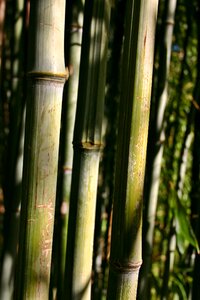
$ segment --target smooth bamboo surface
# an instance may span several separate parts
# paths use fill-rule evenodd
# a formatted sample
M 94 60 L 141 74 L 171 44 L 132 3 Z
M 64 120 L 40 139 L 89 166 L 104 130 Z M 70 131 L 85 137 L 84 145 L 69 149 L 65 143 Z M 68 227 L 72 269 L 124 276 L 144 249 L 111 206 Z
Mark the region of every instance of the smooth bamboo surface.
M 78 99 L 73 143 L 74 149 L 72 184 L 70 202 L 69 221 L 67 247 L 66 266 L 66 298 L 73 300 L 89 300 L 91 297 L 91 280 L 92 266 L 93 246 L 95 215 L 99 161 L 101 145 L 101 136 L 103 113 L 106 71 L 107 37 L 108 31 L 110 10 L 108 1 L 92 0 L 85 1 L 85 8 L 84 25 L 82 47 Z
M 107 299 L 121 299 L 132 300 L 136 299 L 139 269 L 142 263 L 142 210 L 143 190 L 145 166 L 148 129 L 152 76 L 152 72 L 154 52 L 154 40 L 157 12 L 158 0 L 138 1 L 131 0 L 127 2 L 125 21 L 125 35 L 123 59 L 123 69 L 122 90 L 120 102 L 119 128 L 116 170 L 112 233 L 111 238 L 111 246 L 110 267 Z
M 61 300 L 63 296 L 66 253 L 67 235 L 68 221 L 69 205 L 71 186 L 73 156 L 73 145 L 72 145 L 77 101 L 78 93 L 80 62 L 82 38 L 84 13 L 84 0 L 76 0 L 69 4 L 66 10 L 66 30 L 65 34 L 67 47 L 66 54 L 67 52 L 67 64 L 69 67 L 70 76 L 64 93 L 63 106 L 63 121 L 62 119 L 63 134 L 61 134 L 61 149 L 63 149 L 61 155 L 62 172 L 61 179 L 61 187 L 58 191 L 58 198 L 60 204 L 59 223 L 59 234 L 60 240 L 58 241 L 59 245 L 58 270 L 58 278 L 57 297 Z
M 163 34 L 163 38 L 161 46 L 160 55 L 160 67 L 158 73 L 159 78 L 157 87 L 158 91 L 157 100 L 157 104 L 155 116 L 155 126 L 153 129 L 155 133 L 150 135 L 153 136 L 153 143 L 151 143 L 151 151 L 153 154 L 152 161 L 150 162 L 151 170 L 147 170 L 150 180 L 150 187 L 147 196 L 146 206 L 147 224 L 145 234 L 144 261 L 141 272 L 141 282 L 140 291 L 141 299 L 148 298 L 149 287 L 149 276 L 151 268 L 151 258 L 152 252 L 154 231 L 159 187 L 159 183 L 164 146 L 165 135 L 164 122 L 164 115 L 166 107 L 168 100 L 168 78 L 170 65 L 172 42 L 175 15 L 177 0 L 170 0 L 166 2 L 166 15 L 165 28 Z
M 23 184 L 22 191 L 22 209 L 20 233 L 19 258 L 19 264 L 17 272 L 16 291 L 15 299 L 48 299 L 49 295 L 49 287 L 53 231 L 56 187 L 58 155 L 61 109 L 63 89 L 66 78 L 66 74 L 64 62 L 64 34 L 65 0 L 52 1 L 48 0 L 37 0 L 31 2 L 30 13 L 30 31 L 28 64 L 27 109 L 25 145 L 24 154 Z

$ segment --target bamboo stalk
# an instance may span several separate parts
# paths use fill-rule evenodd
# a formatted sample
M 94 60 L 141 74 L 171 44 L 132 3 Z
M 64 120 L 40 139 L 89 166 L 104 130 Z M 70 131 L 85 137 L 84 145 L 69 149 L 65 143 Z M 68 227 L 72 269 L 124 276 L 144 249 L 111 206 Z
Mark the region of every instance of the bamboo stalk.
M 26 131 L 25 136 L 24 161 L 22 195 L 22 208 L 20 234 L 19 257 L 19 263 L 17 271 L 17 278 L 15 288 L 16 290 L 15 299 L 48 299 L 52 244 L 55 200 L 57 171 L 58 153 L 61 110 L 63 88 L 66 77 L 66 72 L 64 62 L 64 32 L 65 0 L 58 0 L 53 2 L 49 0 L 37 0 L 31 3 L 30 12 L 30 32 L 28 66 L 27 103 Z
M 112 231 L 110 265 L 107 299 L 136 299 L 139 270 L 142 263 L 141 251 L 142 243 L 142 203 L 147 140 L 152 77 L 152 73 L 154 49 L 154 40 L 157 12 L 158 0 L 138 1 L 131 1 L 127 1 L 125 21 L 125 34 L 123 60 L 123 68 L 122 91 L 120 102 L 119 130 L 116 169 Z
M 62 122 L 64 129 L 61 135 L 61 149 L 62 147 L 61 160 L 62 168 L 61 189 L 58 193 L 60 198 L 59 207 L 60 210 L 59 215 L 59 232 L 60 240 L 58 241 L 59 245 L 58 270 L 58 280 L 57 295 L 58 299 L 62 299 L 63 295 L 64 287 L 65 263 L 66 257 L 66 252 L 67 234 L 68 222 L 69 204 L 71 185 L 73 154 L 73 149 L 72 144 L 74 127 L 76 108 L 78 92 L 79 74 L 81 50 L 83 25 L 84 0 L 77 0 L 67 6 L 67 18 L 66 22 L 69 21 L 66 26 L 66 31 L 65 35 L 67 40 L 66 44 L 67 62 L 70 72 L 70 77 L 66 89 L 66 93 L 64 93 L 63 114 L 63 118 Z
M 91 0 L 85 1 L 85 10 L 83 36 L 82 47 L 78 99 L 73 143 L 74 147 L 72 182 L 70 202 L 66 264 L 66 295 L 67 299 L 90 299 L 91 289 L 91 280 L 92 258 L 94 230 L 96 199 L 97 185 L 99 161 L 101 145 L 101 132 L 103 112 L 106 66 L 107 35 L 109 18 L 109 1 Z
M 12 88 L 11 92 L 10 115 L 8 145 L 6 151 L 6 161 L 7 163 L 5 172 L 4 193 L 4 203 L 5 207 L 4 224 L 4 243 L 2 261 L 2 265 L 0 283 L 0 299 L 4 299 L 7 300 L 12 299 L 14 287 L 14 275 L 17 251 L 19 228 L 19 223 L 21 195 L 22 166 L 23 158 L 24 134 L 24 116 L 23 112 L 24 108 L 24 100 L 22 96 L 24 91 L 24 83 L 23 78 L 25 66 L 25 60 L 24 41 L 25 37 L 24 22 L 24 0 L 15 1 L 13 17 L 13 37 L 11 45 L 12 50 L 11 73 L 11 77 L 10 79 Z M 7 9 L 13 8 L 13 3 L 7 3 Z
M 120 73 L 121 69 L 121 57 L 123 41 L 125 1 L 119 1 L 114 3 L 113 4 L 110 25 L 110 36 L 112 36 L 109 41 L 109 57 L 107 71 L 107 79 L 106 84 L 107 86 L 105 98 L 105 110 L 104 121 L 106 129 L 103 135 L 103 140 L 105 145 L 100 166 L 97 199 L 97 203 L 95 225 L 95 229 L 93 261 L 93 273 L 92 294 L 95 299 L 100 299 L 106 295 L 108 278 L 108 262 L 110 251 L 110 239 L 112 216 L 112 206 L 114 182 L 114 176 L 115 166 L 117 126 L 118 122 L 119 100 Z M 102 225 L 105 221 L 106 225 Z
M 144 261 L 141 272 L 140 283 L 140 296 L 142 300 L 149 297 L 148 293 L 149 291 L 149 275 L 151 268 L 151 259 L 153 243 L 154 230 L 158 196 L 159 185 L 161 169 L 161 164 L 163 155 L 165 135 L 164 116 L 165 111 L 168 99 L 168 79 L 171 55 L 172 41 L 173 32 L 174 26 L 174 22 L 177 0 L 168 0 L 166 3 L 166 18 L 164 24 L 164 30 L 162 42 L 160 52 L 160 65 L 158 73 L 159 77 L 157 87 L 158 92 L 156 105 L 154 134 L 152 134 L 153 140 L 150 145 L 152 156 L 152 160 L 150 163 L 150 170 L 148 170 L 148 175 L 150 179 L 150 185 L 149 190 L 146 197 L 146 219 L 145 234 Z

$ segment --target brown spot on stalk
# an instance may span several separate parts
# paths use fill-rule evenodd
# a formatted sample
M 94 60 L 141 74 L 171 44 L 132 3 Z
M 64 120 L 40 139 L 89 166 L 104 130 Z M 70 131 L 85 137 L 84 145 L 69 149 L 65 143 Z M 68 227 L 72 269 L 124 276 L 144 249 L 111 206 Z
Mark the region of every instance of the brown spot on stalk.
M 145 32 L 144 43 L 144 48 L 146 45 L 146 41 L 147 35 L 147 31 Z

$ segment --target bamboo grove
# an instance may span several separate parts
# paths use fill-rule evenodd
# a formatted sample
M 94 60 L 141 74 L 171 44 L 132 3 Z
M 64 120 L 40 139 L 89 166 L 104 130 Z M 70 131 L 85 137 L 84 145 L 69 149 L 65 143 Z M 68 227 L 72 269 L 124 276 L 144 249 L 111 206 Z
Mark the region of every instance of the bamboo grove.
M 0 300 L 132 300 L 136 299 L 143 300 L 196 300 L 200 299 L 200 249 L 200 89 L 200 2 L 195 0 L 0 0 Z

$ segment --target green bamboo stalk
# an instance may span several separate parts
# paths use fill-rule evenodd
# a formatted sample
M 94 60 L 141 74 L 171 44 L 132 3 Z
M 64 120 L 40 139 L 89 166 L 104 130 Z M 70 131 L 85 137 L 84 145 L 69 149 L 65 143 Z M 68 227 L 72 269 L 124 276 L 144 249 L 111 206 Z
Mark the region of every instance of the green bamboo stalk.
M 168 99 L 168 79 L 171 55 L 172 41 L 175 14 L 176 6 L 176 0 L 168 0 L 165 7 L 166 11 L 166 17 L 164 25 L 164 30 L 163 37 L 161 45 L 160 54 L 160 61 L 158 85 L 157 105 L 156 109 L 154 134 L 152 134 L 153 138 L 153 143 L 151 143 L 151 147 L 150 151 L 153 152 L 153 156 L 151 164 L 150 169 L 148 174 L 150 178 L 150 187 L 148 193 L 146 197 L 146 223 L 144 255 L 144 261 L 141 272 L 140 283 L 140 296 L 142 300 L 149 297 L 147 293 L 149 292 L 149 275 L 151 268 L 151 258 L 152 252 L 155 221 L 158 197 L 159 183 L 160 181 L 161 165 L 163 155 L 165 135 L 164 120 L 164 115 Z
M 79 86 L 78 99 L 73 143 L 74 147 L 72 182 L 70 202 L 66 264 L 66 295 L 67 299 L 90 299 L 91 289 L 91 278 L 92 260 L 94 229 L 96 199 L 98 172 L 101 143 L 101 133 L 103 113 L 105 82 L 106 68 L 107 36 L 110 10 L 109 1 L 91 0 L 85 1 L 85 10 L 83 35 Z
M 149 0 L 143 1 L 127 1 L 125 21 L 125 35 L 123 61 L 123 69 L 122 92 L 120 103 L 119 129 L 116 170 L 112 231 L 111 240 L 110 270 L 109 277 L 107 299 L 136 299 L 139 270 L 142 263 L 141 251 L 142 245 L 142 203 L 147 140 L 152 77 L 152 73 L 154 50 L 154 40 L 157 12 L 158 1 Z
M 58 299 L 63 299 L 64 282 L 66 251 L 67 236 L 68 220 L 69 204 L 71 185 L 73 154 L 73 149 L 72 145 L 74 126 L 78 92 L 79 72 L 81 51 L 82 37 L 83 24 L 84 4 L 85 0 L 77 0 L 71 2 L 67 8 L 67 20 L 70 19 L 70 24 L 67 23 L 66 28 L 66 35 L 67 43 L 66 41 L 67 64 L 70 70 L 70 77 L 66 89 L 66 93 L 64 93 L 63 118 L 62 124 L 64 128 L 63 133 L 61 136 L 61 146 L 63 150 L 62 159 L 62 179 L 59 203 L 60 208 L 59 229 L 58 227 L 60 239 L 58 242 L 59 243 L 58 266 L 58 280 L 57 295 Z
M 22 195 L 22 206 L 19 251 L 19 263 L 16 275 L 16 299 L 48 299 L 52 245 L 55 201 L 57 170 L 59 137 L 62 97 L 64 83 L 66 79 L 66 72 L 64 62 L 64 34 L 65 0 L 52 1 L 48 0 L 37 0 L 31 3 L 30 12 L 30 30 L 28 66 L 27 105 L 26 130 L 25 140 L 23 178 Z

